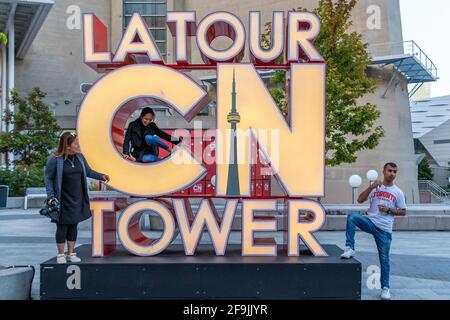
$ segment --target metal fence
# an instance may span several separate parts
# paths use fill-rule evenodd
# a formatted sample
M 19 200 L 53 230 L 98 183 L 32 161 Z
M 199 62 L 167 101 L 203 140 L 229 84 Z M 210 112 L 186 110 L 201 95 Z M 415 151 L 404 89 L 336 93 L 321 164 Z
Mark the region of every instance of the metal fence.
M 435 65 L 432 61 L 425 53 L 413 40 L 397 43 L 381 43 L 377 44 L 369 45 L 368 49 L 372 57 L 382 57 L 400 55 L 408 55 L 413 57 L 421 63 L 424 67 L 434 78 L 438 78 L 437 69 Z

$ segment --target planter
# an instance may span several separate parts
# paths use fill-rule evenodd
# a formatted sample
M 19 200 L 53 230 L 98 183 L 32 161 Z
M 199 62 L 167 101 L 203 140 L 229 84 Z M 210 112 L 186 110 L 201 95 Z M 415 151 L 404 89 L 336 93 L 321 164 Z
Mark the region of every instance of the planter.
M 0 266 L 0 300 L 30 300 L 30 295 L 32 283 L 34 276 L 34 269 L 30 267 L 25 267 L 7 268 Z

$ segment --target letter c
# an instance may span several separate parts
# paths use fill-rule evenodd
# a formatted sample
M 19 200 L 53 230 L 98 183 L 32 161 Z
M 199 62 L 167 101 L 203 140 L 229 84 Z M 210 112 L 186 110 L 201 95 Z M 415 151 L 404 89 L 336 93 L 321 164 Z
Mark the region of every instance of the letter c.
M 173 193 L 186 188 L 200 179 L 206 174 L 206 169 L 191 154 L 189 150 L 182 146 L 176 148 L 172 156 L 160 162 L 149 164 L 140 164 L 125 160 L 114 146 L 111 135 L 112 120 L 117 110 L 126 103 L 136 98 L 153 98 L 177 110 L 188 122 L 207 104 L 207 93 L 191 79 L 183 74 L 164 66 L 156 65 L 135 65 L 121 68 L 106 75 L 95 84 L 82 103 L 79 115 L 77 128 L 80 146 L 84 156 L 94 170 L 110 175 L 110 185 L 117 190 L 129 194 L 141 196 L 158 196 Z M 171 162 L 172 157 L 191 160 L 180 163 Z

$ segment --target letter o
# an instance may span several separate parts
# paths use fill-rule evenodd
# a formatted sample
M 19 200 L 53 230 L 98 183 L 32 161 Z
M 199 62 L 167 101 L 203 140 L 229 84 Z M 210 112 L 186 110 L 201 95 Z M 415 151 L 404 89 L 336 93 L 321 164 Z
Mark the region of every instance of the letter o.
M 175 228 L 175 222 L 171 213 L 167 207 L 156 201 L 141 201 L 133 204 L 126 209 L 121 216 L 118 223 L 118 233 L 120 241 L 127 250 L 132 253 L 139 256 L 153 256 L 158 254 L 165 250 L 169 246 L 173 239 Z M 151 210 L 159 214 L 163 221 L 164 225 L 164 230 L 160 239 L 151 239 L 144 236 L 140 230 L 139 223 L 140 217 L 143 215 L 138 213 L 144 210 Z
M 242 53 L 245 47 L 245 28 L 239 18 L 232 14 L 227 12 L 216 12 L 205 17 L 200 23 L 197 30 L 197 43 L 203 57 L 202 57 L 205 63 L 218 62 L 224 62 L 231 61 Z M 233 44 L 226 50 L 215 50 L 210 45 L 214 39 L 219 36 L 226 36 L 233 40 Z

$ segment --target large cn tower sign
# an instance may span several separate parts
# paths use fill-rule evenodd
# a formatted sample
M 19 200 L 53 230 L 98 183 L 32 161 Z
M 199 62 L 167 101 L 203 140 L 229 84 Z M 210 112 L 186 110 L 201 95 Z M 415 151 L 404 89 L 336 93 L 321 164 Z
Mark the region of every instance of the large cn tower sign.
M 217 255 L 224 255 L 232 223 L 239 204 L 242 209 L 242 254 L 248 256 L 264 256 L 277 255 L 277 244 L 273 238 L 261 241 L 257 232 L 277 231 L 276 220 L 258 218 L 257 211 L 277 211 L 277 196 L 268 196 L 261 200 L 251 196 L 251 156 L 256 140 L 260 150 L 270 164 L 276 179 L 284 191 L 287 225 L 286 249 L 289 256 L 298 256 L 300 240 L 305 243 L 314 255 L 325 257 L 326 253 L 312 234 L 324 224 L 325 212 L 320 204 L 307 198 L 324 197 L 325 147 L 325 62 L 312 42 L 320 31 L 320 22 L 314 14 L 303 12 L 274 12 L 272 20 L 272 39 L 270 48 L 263 48 L 260 43 L 262 22 L 260 12 L 250 12 L 247 30 L 239 18 L 229 12 L 218 12 L 210 14 L 199 21 L 195 12 L 167 12 L 167 24 L 175 41 L 174 64 L 166 64 L 146 24 L 138 13 L 133 15 L 114 54 L 109 48 L 107 27 L 93 14 L 84 14 L 84 62 L 99 72 L 106 73 L 93 87 L 83 102 L 78 118 L 78 134 L 83 153 L 93 168 L 110 176 L 110 186 L 123 193 L 147 199 L 133 204 L 123 211 L 116 228 L 124 248 L 137 255 L 150 256 L 158 254 L 170 245 L 178 225 L 186 255 L 194 255 L 202 231 L 206 228 L 210 235 Z M 129 115 L 142 105 L 131 101 L 154 101 L 171 107 L 189 122 L 208 104 L 209 96 L 194 80 L 180 71 L 190 69 L 215 69 L 217 73 L 217 127 L 216 152 L 216 175 L 214 197 L 227 200 L 220 218 L 211 199 L 206 197 L 201 202 L 192 219 L 187 218 L 192 211 L 188 200 L 170 196 L 176 192 L 188 188 L 204 177 L 208 171 L 184 144 L 177 146 L 169 157 L 159 162 L 148 164 L 136 163 L 123 158 L 114 141 L 113 127 L 120 123 L 124 126 L 123 114 Z M 281 113 L 256 69 L 283 69 L 289 72 L 288 99 L 288 117 Z M 112 201 L 92 202 L 93 218 L 93 256 L 103 256 L 105 252 L 105 213 L 115 209 Z M 164 230 L 160 239 L 148 239 L 135 224 L 143 210 L 151 210 L 160 215 L 164 223 Z M 192 64 L 189 60 L 189 49 L 193 38 L 205 64 Z M 232 44 L 225 50 L 215 50 L 211 42 L 221 35 L 231 39 Z M 306 221 L 299 218 L 301 212 L 309 212 L 313 218 Z M 247 46 L 249 51 L 249 62 L 241 63 Z

